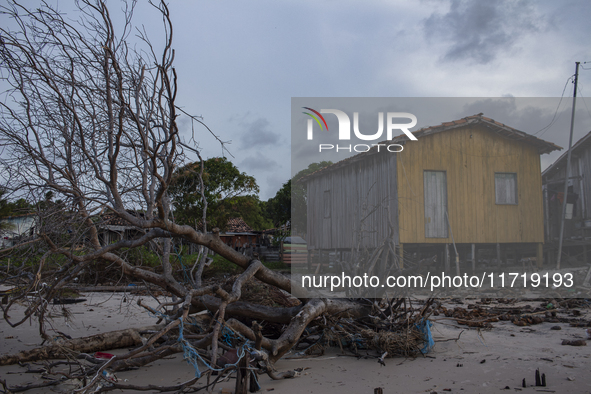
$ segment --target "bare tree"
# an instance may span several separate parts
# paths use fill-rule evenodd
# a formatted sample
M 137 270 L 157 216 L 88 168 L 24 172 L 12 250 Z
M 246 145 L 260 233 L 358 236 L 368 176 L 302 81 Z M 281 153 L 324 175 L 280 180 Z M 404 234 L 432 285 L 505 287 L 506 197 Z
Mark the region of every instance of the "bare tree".
M 207 358 L 216 365 L 220 334 L 225 327 L 256 344 L 252 347 L 273 378 L 291 377 L 293 373 L 275 374 L 272 365 L 295 345 L 308 325 L 319 316 L 359 317 L 369 315 L 373 304 L 359 301 L 314 298 L 300 288 L 301 304 L 293 307 L 269 307 L 241 301 L 242 286 L 252 277 L 289 293 L 292 285 L 289 278 L 237 252 L 223 243 L 216 228 L 210 233 L 175 223 L 168 191 L 175 168 L 184 165 L 189 152 L 201 157 L 195 134 L 188 142 L 181 137 L 177 121 L 180 116 L 187 116 L 195 123 L 201 120 L 180 110 L 176 106 L 177 78 L 174 67 L 173 26 L 165 2 L 152 5 L 162 17 L 164 43 L 160 49 L 151 43 L 145 29 L 134 30 L 132 19 L 134 2 L 124 5 L 124 24 L 115 25 L 104 0 L 78 0 L 78 15 L 65 16 L 45 1 L 38 9 L 29 9 L 15 0 L 0 7 L 0 13 L 7 22 L 0 26 L 0 73 L 4 90 L 0 104 L 0 175 L 12 193 L 40 199 L 50 191 L 60 203 L 46 204 L 38 213 L 38 237 L 3 253 L 21 253 L 29 247 L 35 252 L 11 267 L 9 276 L 20 281 L 22 290 L 2 306 L 5 321 L 16 327 L 34 315 L 39 319 L 41 337 L 48 338 L 43 323 L 49 300 L 98 258 L 113 263 L 126 275 L 161 288 L 178 299 L 172 305 L 144 306 L 149 310 L 162 316 L 168 306 L 167 323 L 143 345 L 126 356 L 116 357 L 84 372 L 90 379 L 86 388 L 93 388 L 106 368 L 118 369 L 145 364 L 189 347 L 195 351 L 213 347 Z M 196 276 L 187 285 L 174 277 L 171 259 L 171 243 L 180 239 L 206 247 L 244 269 L 228 290 L 219 284 L 201 285 L 202 259 Z M 166 334 L 179 329 L 190 315 L 206 309 L 216 313 L 209 330 L 197 340 L 164 342 L 156 352 L 151 346 Z M 136 239 L 106 243 L 101 241 L 101 215 L 106 213 L 126 221 L 142 234 Z M 120 251 L 156 242 L 161 246 L 161 274 L 130 263 Z M 258 325 L 247 326 L 240 321 L 241 317 L 282 324 L 286 326 L 277 339 L 263 337 Z M 7 313 L 17 300 L 28 300 L 29 305 L 23 318 L 14 322 Z M 46 263 L 57 256 L 62 260 L 58 268 Z
M 356 302 L 307 299 L 298 307 L 273 308 L 240 302 L 242 284 L 253 277 L 289 292 L 291 285 L 289 278 L 225 246 L 215 229 L 210 233 L 200 232 L 189 226 L 176 224 L 172 218 L 168 190 L 175 168 L 185 163 L 186 152 L 200 153 L 197 146 L 186 143 L 180 136 L 177 120 L 180 115 L 176 105 L 177 77 L 173 66 L 174 52 L 172 45 L 173 28 L 166 3 L 162 2 L 153 6 L 162 16 L 164 44 L 160 50 L 151 44 L 145 30 L 132 30 L 133 3 L 124 10 L 124 26 L 115 26 L 104 0 L 79 0 L 77 19 L 67 18 L 46 2 L 39 9 L 29 9 L 13 0 L 0 8 L 2 18 L 9 18 L 9 23 L 2 25 L 0 55 L 2 84 L 7 87 L 2 97 L 0 122 L 1 171 L 10 190 L 21 195 L 42 196 L 50 190 L 62 203 L 40 211 L 37 244 L 43 243 L 42 254 L 33 272 L 26 272 L 24 264 L 13 268 L 23 279 L 22 295 L 36 291 L 37 296 L 21 320 L 12 321 L 7 313 L 17 296 L 3 308 L 6 321 L 16 327 L 34 314 L 40 319 L 40 334 L 47 339 L 43 324 L 47 301 L 91 263 L 99 258 L 116 264 L 125 275 L 159 286 L 179 299 L 164 331 L 171 330 L 190 314 L 205 309 L 216 312 L 215 322 L 206 336 L 192 346 L 200 348 L 212 345 L 211 361 L 215 365 L 220 331 L 224 325 L 253 341 L 257 335 L 254 330 L 232 318 L 241 316 L 288 325 L 278 339 L 259 338 L 266 360 L 273 362 L 283 356 L 295 343 L 310 322 L 323 313 L 343 313 L 349 317 L 367 314 L 368 308 Z M 207 247 L 244 269 L 229 293 L 219 285 L 201 286 L 201 280 L 193 281 L 194 286 L 184 285 L 173 276 L 170 254 L 172 239 L 181 239 Z M 118 251 L 143 245 L 154 240 L 162 240 L 162 274 L 130 264 Z M 100 213 L 110 213 L 128 222 L 143 234 L 137 239 L 105 244 L 100 241 Z M 163 351 L 143 354 L 145 362 L 182 350 L 176 342 Z M 47 268 L 45 262 L 56 254 L 66 259 L 59 269 Z M 138 42 L 131 47 L 131 38 Z

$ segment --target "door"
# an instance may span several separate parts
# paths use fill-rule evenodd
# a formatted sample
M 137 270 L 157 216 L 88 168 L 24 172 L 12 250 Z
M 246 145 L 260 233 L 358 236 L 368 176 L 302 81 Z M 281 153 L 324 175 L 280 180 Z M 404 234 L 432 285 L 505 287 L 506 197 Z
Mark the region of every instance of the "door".
M 425 217 L 425 238 L 448 238 L 448 229 L 446 217 L 447 207 L 447 196 L 446 175 L 446 171 L 424 171 L 424 195 Z

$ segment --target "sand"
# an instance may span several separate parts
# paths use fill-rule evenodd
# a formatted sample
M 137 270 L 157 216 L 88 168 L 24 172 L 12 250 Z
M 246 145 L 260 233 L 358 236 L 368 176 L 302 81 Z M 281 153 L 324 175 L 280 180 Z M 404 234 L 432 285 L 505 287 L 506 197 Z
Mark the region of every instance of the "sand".
M 444 393 L 448 392 L 479 393 L 522 392 L 591 393 L 591 346 L 562 346 L 563 339 L 586 339 L 586 328 L 571 327 L 565 323 L 546 323 L 525 327 L 518 327 L 509 322 L 493 323 L 493 329 L 472 329 L 459 325 L 452 319 L 438 316 L 434 318 L 433 334 L 436 344 L 429 354 L 412 359 L 388 358 L 384 367 L 374 359 L 359 359 L 341 354 L 340 350 L 332 349 L 322 356 L 302 359 L 282 359 L 276 365 L 278 370 L 305 368 L 300 377 L 291 380 L 273 381 L 266 375 L 258 377 L 263 393 L 272 392 L 285 394 L 306 393 L 340 394 L 349 393 L 374 393 L 375 388 L 382 387 L 384 393 Z M 51 331 L 59 331 L 74 337 L 83 337 L 100 332 L 153 324 L 157 321 L 136 304 L 138 297 L 119 293 L 85 293 L 86 302 L 67 306 L 70 318 L 65 318 L 61 306 L 51 306 Z M 194 369 L 178 355 L 136 370 L 116 373 L 119 381 L 124 384 L 145 385 L 149 384 L 172 385 L 191 379 L 194 375 Z M 1 318 L 0 323 L 0 346 L 2 354 L 27 350 L 40 344 L 37 326 L 33 320 L 13 329 Z M 0 377 L 10 385 L 39 382 L 39 374 L 24 373 L 27 369 L 17 365 L 0 367 Z M 533 387 L 536 368 L 546 375 L 547 387 Z M 61 386 L 27 391 L 31 393 L 68 392 L 72 388 Z M 214 392 L 233 392 L 234 379 L 215 387 Z M 583 319 L 591 318 L 590 309 L 583 309 Z M 9 314 L 15 319 L 22 312 L 22 308 Z M 126 348 L 110 351 L 115 354 L 125 354 Z M 150 297 L 142 297 L 146 302 L 156 304 Z M 551 326 L 560 326 L 562 330 L 551 330 Z M 524 377 L 527 387 L 522 388 Z

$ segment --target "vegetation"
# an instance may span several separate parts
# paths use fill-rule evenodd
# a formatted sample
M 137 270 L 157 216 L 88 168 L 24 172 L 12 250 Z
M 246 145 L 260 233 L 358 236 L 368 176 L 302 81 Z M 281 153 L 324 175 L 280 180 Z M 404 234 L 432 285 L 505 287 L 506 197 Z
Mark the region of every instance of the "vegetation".
M 103 385 L 102 373 L 146 365 L 184 350 L 206 359 L 208 365 L 216 365 L 221 352 L 220 340 L 225 330 L 234 330 L 236 338 L 257 338 L 255 348 L 243 341 L 234 345 L 246 347 L 260 355 L 259 366 L 274 379 L 294 377 L 296 372 L 277 373 L 272 365 L 294 347 L 310 325 L 320 317 L 366 318 L 374 305 L 350 299 L 328 300 L 294 284 L 289 278 L 225 244 L 217 232 L 204 232 L 193 226 L 198 219 L 221 227 L 238 206 L 254 208 L 260 204 L 246 198 L 259 192 L 254 178 L 238 171 L 232 163 L 223 158 L 209 159 L 202 165 L 188 164 L 187 154 L 204 155 L 195 139 L 184 140 L 178 126 L 181 115 L 200 125 L 203 121 L 176 106 L 178 77 L 173 66 L 172 22 L 165 0 L 151 5 L 163 22 L 161 46 L 151 44 L 146 31 L 133 25 L 134 6 L 144 3 L 130 1 L 119 19 L 124 26 L 115 26 L 105 0 L 77 0 L 78 12 L 63 15 L 46 2 L 30 8 L 17 0 L 7 0 L 0 5 L 0 16 L 11 20 L 12 30 L 0 23 L 0 73 L 3 100 L 0 104 L 0 139 L 3 149 L 0 159 L 0 176 L 9 189 L 31 196 L 45 196 L 46 209 L 37 209 L 40 224 L 35 239 L 3 252 L 6 258 L 17 257 L 32 264 L 14 264 L 0 271 L 1 283 L 9 283 L 16 289 L 2 306 L 5 324 L 15 327 L 36 318 L 42 339 L 54 342 L 46 326 L 49 301 L 83 274 L 92 277 L 93 264 L 108 264 L 109 273 L 148 284 L 175 298 L 173 303 L 142 305 L 148 312 L 165 316 L 168 323 L 132 352 L 88 364 L 69 353 L 68 380 L 80 382 L 79 392 L 96 392 L 116 388 Z M 253 277 L 275 290 L 276 295 L 298 290 L 298 305 L 270 307 L 242 299 L 242 289 Z M 217 254 L 224 269 L 228 261 L 241 273 L 231 279 L 231 287 L 220 281 L 204 282 L 203 274 L 207 261 L 205 247 Z M 105 229 L 95 216 L 107 212 L 138 236 L 106 244 L 101 236 Z M 178 331 L 191 315 L 205 310 L 216 316 L 195 341 L 182 340 Z M 197 244 L 201 249 L 179 277 L 176 244 L 181 242 Z M 260 331 L 261 325 L 252 323 L 253 317 L 263 324 L 272 323 L 279 328 L 269 335 Z M 77 347 L 70 350 L 92 354 L 95 350 Z M 196 378 L 182 385 L 190 386 L 205 382 Z M 140 388 L 152 391 L 172 391 L 161 387 Z M 49 384 L 60 381 L 63 376 L 53 374 Z M 25 312 L 11 313 L 26 301 Z M 17 391 L 2 380 L 5 391 Z M 25 361 L 17 355 L 5 360 Z M 203 373 L 209 382 L 212 370 Z M 118 340 L 105 332 L 101 337 Z M 59 258 L 49 266 L 44 262 Z M 151 35 L 158 30 L 150 25 Z
M 304 185 L 299 182 L 304 177 L 330 165 L 334 163 L 330 161 L 322 161 L 322 162 L 310 164 L 306 169 L 300 171 L 291 179 L 284 183 L 275 196 L 267 201 L 266 206 L 267 215 L 272 221 L 275 227 L 279 227 L 290 221 L 291 221 L 294 228 L 303 229 L 305 232 L 306 224 L 306 190 Z M 304 214 L 293 215 L 293 211 L 302 213 Z
M 28 202 L 24 198 L 20 198 L 15 201 L 10 201 L 5 197 L 8 193 L 6 189 L 0 187 L 0 217 L 5 217 L 24 214 L 29 213 L 34 211 L 34 206 Z
M 174 202 L 175 219 L 180 223 L 201 227 L 203 209 L 207 206 L 207 229 L 217 227 L 224 231 L 229 218 L 242 217 L 245 222 L 255 230 L 262 230 L 268 228 L 270 223 L 263 215 L 261 208 L 261 203 L 257 196 L 259 188 L 254 177 L 239 171 L 237 167 L 226 158 L 217 157 L 203 161 L 203 170 L 200 162 L 193 162 L 176 171 L 171 185 L 170 192 Z

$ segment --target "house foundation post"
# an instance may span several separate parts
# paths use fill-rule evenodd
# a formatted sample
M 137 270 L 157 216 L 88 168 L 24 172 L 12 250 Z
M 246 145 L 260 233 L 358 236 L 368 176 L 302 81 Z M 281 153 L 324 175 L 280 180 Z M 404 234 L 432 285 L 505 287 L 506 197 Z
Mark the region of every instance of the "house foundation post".
M 540 269 L 542 268 L 544 264 L 543 259 L 543 243 L 539 243 L 537 244 L 536 253 L 536 260 L 537 268 Z
M 472 268 L 472 272 L 475 272 L 476 270 L 476 246 L 473 242 L 471 245 L 471 250 Z
M 450 270 L 450 257 L 449 248 L 449 244 L 445 244 L 444 258 L 445 266 L 445 272 L 449 272 Z

